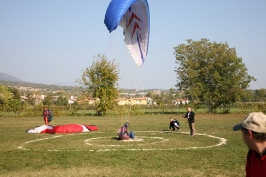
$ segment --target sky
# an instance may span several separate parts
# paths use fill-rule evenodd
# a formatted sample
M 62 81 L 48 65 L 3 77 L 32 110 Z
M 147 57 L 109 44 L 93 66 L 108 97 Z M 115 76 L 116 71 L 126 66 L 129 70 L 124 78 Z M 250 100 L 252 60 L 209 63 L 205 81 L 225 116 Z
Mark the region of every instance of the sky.
M 150 12 L 150 34 L 148 54 L 144 64 L 136 66 L 124 44 L 123 39 L 122 28 L 118 27 L 114 32 L 109 33 L 104 23 L 105 12 L 111 0 L 22 0 L 0 0 L 0 72 L 5 73 L 27 82 L 73 86 L 78 85 L 76 81 L 81 78 L 82 71 L 91 66 L 93 60 L 98 54 L 106 56 L 108 60 L 114 61 L 119 64 L 119 87 L 128 89 L 132 88 L 143 89 L 165 89 L 176 88 L 176 74 L 174 70 L 177 65 L 175 61 L 174 48 L 181 44 L 187 43 L 187 38 L 196 41 L 206 38 L 211 42 L 223 43 L 227 42 L 230 48 L 235 48 L 238 56 L 246 66 L 248 75 L 254 76 L 257 80 L 250 83 L 249 89 L 257 89 L 266 88 L 265 68 L 266 64 L 266 0 L 260 0 L 253 1 L 247 0 L 172 0 L 148 0 Z

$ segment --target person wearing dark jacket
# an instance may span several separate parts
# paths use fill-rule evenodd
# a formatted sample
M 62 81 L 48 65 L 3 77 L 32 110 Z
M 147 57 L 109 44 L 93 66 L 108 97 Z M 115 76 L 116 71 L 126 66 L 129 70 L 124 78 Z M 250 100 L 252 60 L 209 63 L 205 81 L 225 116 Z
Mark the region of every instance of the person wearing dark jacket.
M 178 120 L 174 119 L 171 117 L 170 119 L 170 123 L 169 127 L 170 131 L 175 131 L 175 128 L 179 129 L 177 130 L 180 131 L 181 127 L 180 129 L 180 124 Z
M 196 133 L 194 122 L 195 122 L 195 114 L 190 107 L 187 108 L 188 112 L 183 116 L 183 118 L 187 118 L 189 126 L 190 132 L 190 136 L 194 136 Z

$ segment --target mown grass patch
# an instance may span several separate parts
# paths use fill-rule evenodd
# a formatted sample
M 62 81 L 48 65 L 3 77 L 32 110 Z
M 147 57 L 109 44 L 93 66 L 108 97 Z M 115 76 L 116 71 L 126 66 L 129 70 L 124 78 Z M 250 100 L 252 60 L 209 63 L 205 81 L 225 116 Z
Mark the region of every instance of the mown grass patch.
M 101 177 L 106 176 L 148 176 L 219 176 L 223 177 L 228 176 L 244 176 L 245 160 L 247 149 L 241 138 L 240 132 L 232 132 L 232 127 L 243 119 L 245 115 L 241 114 L 228 114 L 224 115 L 210 114 L 197 114 L 195 124 L 197 133 L 205 135 L 197 135 L 192 137 L 187 134 L 189 130 L 185 119 L 178 115 L 175 114 L 171 115 L 156 115 L 134 116 L 127 117 L 119 116 L 107 116 L 99 117 L 95 116 L 87 117 L 55 117 L 51 125 L 62 125 L 72 123 L 80 123 L 96 125 L 100 130 L 86 133 L 64 134 L 33 134 L 25 133 L 26 130 L 43 124 L 43 119 L 40 117 L 26 118 L 10 118 L 0 117 L 0 155 L 1 159 L 0 164 L 0 176 L 97 176 Z M 117 130 L 126 121 L 130 122 L 129 130 L 135 131 L 136 140 L 132 141 L 121 141 L 117 140 Z M 181 133 L 173 132 L 168 131 L 169 127 L 169 117 L 176 117 L 181 123 Z M 219 146 L 214 146 L 220 143 L 220 139 L 207 136 L 208 135 L 227 139 L 226 143 Z

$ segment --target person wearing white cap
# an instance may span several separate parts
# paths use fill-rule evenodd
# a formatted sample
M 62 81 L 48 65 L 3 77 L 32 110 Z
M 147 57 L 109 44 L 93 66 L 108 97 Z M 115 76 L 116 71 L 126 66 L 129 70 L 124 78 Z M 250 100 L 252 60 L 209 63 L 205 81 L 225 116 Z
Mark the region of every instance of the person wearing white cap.
M 246 163 L 246 177 L 259 177 L 266 176 L 266 115 L 260 112 L 252 112 L 247 115 L 241 123 L 234 126 L 233 129 L 235 131 L 241 130 L 243 139 L 249 149 L 247 156 Z

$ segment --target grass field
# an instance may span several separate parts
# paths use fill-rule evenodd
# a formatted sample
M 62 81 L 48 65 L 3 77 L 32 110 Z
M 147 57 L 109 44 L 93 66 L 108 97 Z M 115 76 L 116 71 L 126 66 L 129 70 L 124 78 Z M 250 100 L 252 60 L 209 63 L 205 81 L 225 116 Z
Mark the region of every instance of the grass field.
M 95 116 L 79 117 L 55 117 L 51 124 L 54 125 L 62 125 L 72 123 L 83 123 L 97 126 L 99 130 L 87 133 L 65 134 L 29 134 L 24 131 L 43 124 L 42 117 L 27 118 L 17 117 L 0 117 L 0 176 L 6 177 L 13 176 L 27 177 L 40 176 L 69 176 L 124 177 L 150 177 L 154 176 L 159 177 L 214 177 L 245 176 L 245 160 L 247 148 L 242 140 L 241 133 L 232 131 L 232 126 L 244 119 L 245 114 L 196 114 L 196 120 L 195 124 L 198 135 L 194 136 L 188 136 L 189 129 L 185 119 L 176 114 L 174 115 L 156 115 L 132 116 L 127 118 L 120 116 L 107 116 L 99 117 Z M 129 129 L 135 132 L 136 140 L 132 141 L 121 141 L 117 140 L 117 129 L 128 119 L 130 124 Z M 181 123 L 181 133 L 173 132 L 168 131 L 169 127 L 169 117 L 176 117 Z

